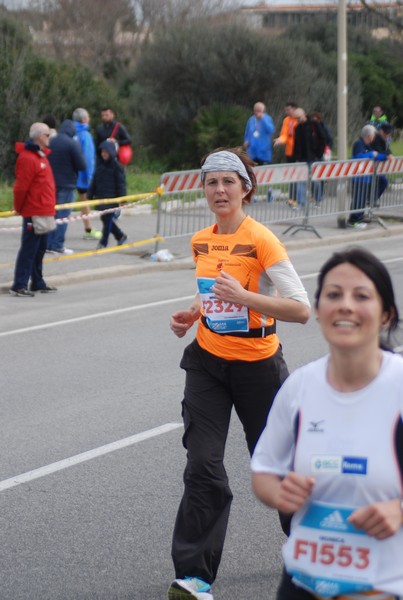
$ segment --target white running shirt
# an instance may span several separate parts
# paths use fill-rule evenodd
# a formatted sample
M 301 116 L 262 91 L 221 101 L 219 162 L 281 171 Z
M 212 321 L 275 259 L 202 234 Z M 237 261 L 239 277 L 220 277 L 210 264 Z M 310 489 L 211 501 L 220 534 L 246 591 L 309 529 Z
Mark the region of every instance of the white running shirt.
M 256 447 L 251 464 L 253 472 L 275 474 L 282 477 L 292 470 L 316 479 L 310 501 L 340 507 L 339 513 L 343 513 L 343 507 L 352 508 L 403 496 L 403 360 L 400 356 L 384 351 L 382 365 L 377 377 L 366 387 L 358 391 L 347 393 L 338 392 L 329 385 L 326 378 L 328 355 L 297 370 L 285 381 L 277 395 L 269 415 L 267 424 Z M 374 589 L 397 595 L 403 595 L 403 526 L 398 533 L 386 540 L 379 541 L 364 535 L 371 547 L 375 542 L 376 568 L 371 576 Z M 293 516 L 291 528 L 292 532 L 299 526 L 307 509 L 303 509 Z M 287 557 L 287 541 L 283 554 Z

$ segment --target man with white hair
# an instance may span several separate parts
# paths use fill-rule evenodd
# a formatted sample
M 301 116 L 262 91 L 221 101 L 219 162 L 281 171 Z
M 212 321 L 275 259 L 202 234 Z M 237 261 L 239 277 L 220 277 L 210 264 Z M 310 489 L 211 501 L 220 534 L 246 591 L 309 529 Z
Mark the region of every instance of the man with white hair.
M 72 118 L 75 123 L 77 137 L 80 143 L 86 164 L 86 168 L 78 172 L 77 183 L 77 188 L 80 201 L 85 201 L 87 198 L 87 193 L 91 183 L 94 174 L 96 154 L 94 142 L 91 134 L 89 130 L 90 116 L 88 112 L 85 108 L 76 108 L 73 113 Z M 102 232 L 92 227 L 89 217 L 90 208 L 88 205 L 81 208 L 81 212 L 84 228 L 84 239 L 89 240 L 97 240 L 101 238 Z
M 26 143 L 20 142 L 15 143 L 15 149 L 18 155 L 15 172 L 16 176 L 14 187 L 14 210 L 23 217 L 21 245 L 16 259 L 14 279 L 10 292 L 13 296 L 24 297 L 33 297 L 35 291 L 44 293 L 55 292 L 56 288 L 45 284 L 42 273 L 42 264 L 47 245 L 47 233 L 39 233 L 35 231 L 33 220 L 37 217 L 54 217 L 55 213 L 56 189 L 53 174 L 47 156 L 51 152 L 48 148 L 50 132 L 48 124 L 36 122 L 32 125 L 29 132 L 29 138 Z M 28 290 L 28 283 L 31 278 L 31 285 Z
M 352 199 L 350 209 L 350 214 L 347 222 L 347 226 L 360 230 L 364 229 L 368 226 L 364 221 L 365 209 L 366 205 L 369 205 L 371 196 L 372 175 L 365 175 L 360 177 L 354 177 L 352 181 Z M 374 141 L 377 131 L 373 125 L 367 124 L 362 128 L 360 137 L 354 143 L 352 149 L 352 158 L 359 159 L 372 159 L 378 161 L 386 161 L 387 155 L 372 149 L 371 145 Z
M 254 114 L 248 120 L 245 131 L 243 148 L 248 152 L 250 157 L 256 164 L 261 165 L 271 163 L 272 159 L 272 137 L 275 127 L 271 116 L 267 114 L 265 105 L 261 102 L 257 102 L 254 106 Z

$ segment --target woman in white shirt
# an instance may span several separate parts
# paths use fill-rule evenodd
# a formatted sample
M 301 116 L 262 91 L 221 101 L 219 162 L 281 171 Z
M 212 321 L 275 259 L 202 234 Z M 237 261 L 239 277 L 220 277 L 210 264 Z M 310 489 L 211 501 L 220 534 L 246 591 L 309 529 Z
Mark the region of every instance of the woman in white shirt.
M 361 599 L 367 595 L 373 600 L 384 600 L 403 595 L 403 410 L 403 358 L 387 351 L 382 339 L 398 327 L 399 318 L 392 284 L 387 268 L 373 255 L 359 246 L 333 255 L 321 269 L 314 303 L 316 316 L 329 347 L 329 354 L 295 371 L 280 389 L 252 458 L 253 488 L 258 498 L 267 505 L 291 516 L 291 534 L 283 549 L 285 568 L 277 600 L 308 600 L 315 598 Z

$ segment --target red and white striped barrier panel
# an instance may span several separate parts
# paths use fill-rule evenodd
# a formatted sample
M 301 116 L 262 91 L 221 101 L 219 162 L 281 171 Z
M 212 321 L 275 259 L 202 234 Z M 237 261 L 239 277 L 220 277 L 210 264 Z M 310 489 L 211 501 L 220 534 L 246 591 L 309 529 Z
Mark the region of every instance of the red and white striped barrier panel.
M 341 178 L 348 178 L 367 175 L 372 175 L 374 171 L 374 161 L 369 159 L 352 159 L 354 160 L 340 161 L 333 161 L 314 163 L 312 166 L 312 180 L 316 181 L 321 180 Z
M 308 167 L 306 163 L 286 163 L 288 164 L 265 165 L 257 167 L 254 170 L 258 185 L 278 184 L 282 184 L 306 181 L 308 180 Z
M 164 190 L 164 194 L 179 192 L 184 191 L 200 190 L 203 188 L 200 177 L 201 170 L 190 170 L 192 171 L 172 172 L 164 173 L 161 177 L 161 185 Z
M 352 159 L 344 161 L 325 161 L 314 163 L 312 167 L 312 181 L 342 178 L 349 178 L 370 175 L 374 174 L 374 164 L 378 174 L 384 174 L 403 173 L 403 157 L 398 157 L 390 160 L 376 162 L 370 159 Z M 308 165 L 304 163 L 286 163 L 288 164 L 265 165 L 254 168 L 258 186 L 267 185 L 275 185 L 308 181 Z M 161 178 L 161 184 L 164 190 L 164 194 L 201 190 L 202 186 L 200 175 L 200 170 L 189 170 L 191 171 L 171 172 L 163 174 Z
M 308 168 L 306 163 L 289 163 L 291 164 L 269 165 L 265 165 L 253 168 L 255 173 L 258 185 L 279 184 L 303 181 L 307 181 L 308 177 Z M 161 178 L 161 184 L 165 194 L 198 190 L 202 189 L 202 185 L 200 175 L 201 170 L 190 170 L 192 171 L 172 172 L 164 173 Z
M 380 161 L 376 163 L 377 167 L 377 174 L 388 174 L 403 173 L 403 157 L 397 157 L 392 159 L 384 161 Z

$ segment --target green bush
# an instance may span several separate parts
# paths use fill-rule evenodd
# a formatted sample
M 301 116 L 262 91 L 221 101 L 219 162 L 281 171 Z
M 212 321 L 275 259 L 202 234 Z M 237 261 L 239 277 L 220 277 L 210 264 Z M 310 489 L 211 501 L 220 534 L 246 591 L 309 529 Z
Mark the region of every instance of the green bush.
M 118 96 L 118 92 L 104 80 L 93 75 L 89 69 L 73 64 L 64 63 L 42 57 L 34 53 L 29 41 L 29 33 L 11 19 L 3 18 L 0 22 L 0 83 L 2 91 L 0 98 L 0 111 L 4 118 L 0 123 L 0 171 L 4 179 L 12 179 L 16 157 L 14 147 L 15 142 L 27 139 L 30 125 L 35 121 L 39 121 L 48 113 L 53 113 L 59 123 L 66 118 L 70 118 L 74 109 L 79 106 L 83 106 L 97 118 L 102 105 L 110 102 L 130 130 L 130 120 L 127 116 L 125 101 Z
M 213 149 L 220 147 L 233 147 L 242 145 L 246 121 L 250 117 L 250 112 L 243 107 L 231 105 L 217 104 L 212 105 L 201 108 L 191 124 L 190 136 L 194 142 L 195 148 L 199 157 L 203 156 Z
M 279 130 L 282 121 L 284 102 L 294 100 L 308 112 L 319 110 L 334 133 L 336 128 L 337 66 L 337 53 L 329 46 L 323 51 L 320 40 L 307 38 L 302 35 L 276 37 L 235 24 L 213 25 L 209 22 L 199 22 L 190 26 L 171 29 L 156 37 L 144 51 L 142 57 L 133 73 L 128 102 L 137 118 L 139 140 L 157 156 L 165 159 L 170 168 L 194 168 L 198 166 L 201 154 L 217 146 L 242 145 L 244 128 L 255 101 L 263 101 Z M 349 115 L 352 123 L 362 124 L 360 79 L 352 73 L 350 90 Z

